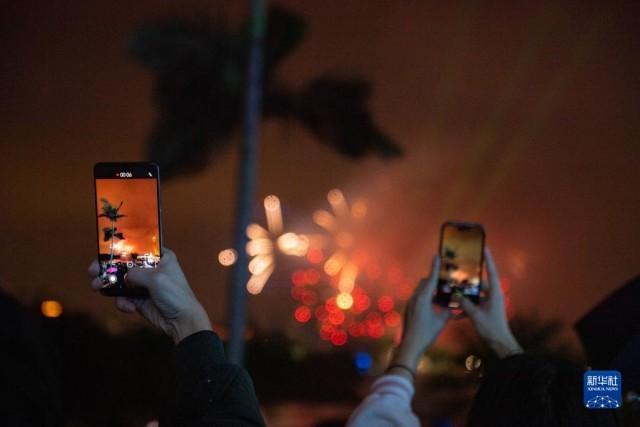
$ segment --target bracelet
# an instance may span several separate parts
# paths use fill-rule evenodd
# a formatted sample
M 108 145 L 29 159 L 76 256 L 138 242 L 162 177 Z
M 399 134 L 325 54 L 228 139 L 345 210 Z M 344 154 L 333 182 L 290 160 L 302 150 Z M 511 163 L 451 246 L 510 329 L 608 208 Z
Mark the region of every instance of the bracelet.
M 388 374 L 391 369 L 396 368 L 400 368 L 407 371 L 411 376 L 414 381 L 416 380 L 416 374 L 412 369 L 405 365 L 401 364 L 392 364 L 385 370 L 385 374 Z

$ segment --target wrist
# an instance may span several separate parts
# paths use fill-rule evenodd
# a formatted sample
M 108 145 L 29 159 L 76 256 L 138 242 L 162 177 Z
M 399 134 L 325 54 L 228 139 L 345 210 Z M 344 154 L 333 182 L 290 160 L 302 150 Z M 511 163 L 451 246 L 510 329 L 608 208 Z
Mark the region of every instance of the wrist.
M 397 363 L 393 363 L 386 369 L 385 374 L 400 376 L 412 382 L 416 381 L 416 374 L 417 376 L 416 370 L 409 367 L 403 364 Z
M 414 372 L 416 372 L 420 357 L 424 351 L 411 344 L 406 342 L 402 342 L 396 349 L 394 353 L 393 357 L 390 363 L 392 364 L 396 364 L 405 366 Z
M 499 336 L 494 339 L 489 341 L 489 344 L 492 349 L 501 359 L 516 354 L 523 353 L 523 349 L 509 330 L 508 332 Z
M 206 330 L 212 330 L 211 324 L 208 316 L 205 310 L 200 306 L 183 317 L 176 320 L 173 324 L 171 334 L 175 344 L 177 344 L 185 338 L 195 333 Z

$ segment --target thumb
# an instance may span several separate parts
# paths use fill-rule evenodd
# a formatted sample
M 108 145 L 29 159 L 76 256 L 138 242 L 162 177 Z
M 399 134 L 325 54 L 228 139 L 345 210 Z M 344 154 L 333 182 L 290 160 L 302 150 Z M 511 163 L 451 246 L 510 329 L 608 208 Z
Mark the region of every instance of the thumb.
M 440 265 L 441 261 L 439 256 L 435 255 L 432 261 L 431 270 L 429 278 L 427 279 L 426 288 L 427 295 L 431 296 L 434 292 L 439 278 L 440 269 Z
M 461 297 L 455 294 L 452 298 L 461 304 L 461 306 L 465 313 L 474 320 L 476 319 L 480 311 L 477 306 L 466 297 Z

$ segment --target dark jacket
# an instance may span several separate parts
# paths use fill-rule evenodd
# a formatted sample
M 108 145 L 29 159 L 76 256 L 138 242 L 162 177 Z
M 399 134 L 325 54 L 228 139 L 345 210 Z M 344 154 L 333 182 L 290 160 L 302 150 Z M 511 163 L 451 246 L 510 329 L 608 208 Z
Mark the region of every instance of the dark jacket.
M 251 379 L 243 368 L 227 362 L 221 342 L 216 334 L 210 331 L 201 331 L 182 340 L 176 347 L 174 353 L 177 378 L 176 399 L 172 406 L 171 415 L 160 421 L 160 425 L 183 426 L 265 426 L 259 409 L 259 405 Z

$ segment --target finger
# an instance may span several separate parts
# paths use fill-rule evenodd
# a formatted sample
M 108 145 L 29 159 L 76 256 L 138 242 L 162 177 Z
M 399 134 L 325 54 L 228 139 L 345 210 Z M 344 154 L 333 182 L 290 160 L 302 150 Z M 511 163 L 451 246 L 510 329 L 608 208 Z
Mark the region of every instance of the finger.
M 420 279 L 413 293 L 411 298 L 415 299 L 418 296 L 422 294 L 427 287 L 428 286 L 429 278 L 424 278 Z
M 440 267 L 440 263 L 441 263 L 439 255 L 435 255 L 432 261 L 431 272 L 426 284 L 426 291 L 429 296 L 434 293 L 439 277 Z
M 99 277 L 95 277 L 91 282 L 90 284 L 93 290 L 96 291 L 100 290 L 104 285 L 101 278 Z
M 134 298 L 130 298 L 129 301 L 134 305 L 136 309 L 144 318 L 148 319 L 152 318 L 152 313 L 154 309 L 153 303 L 148 299 Z
M 451 310 L 446 308 L 440 307 L 440 309 L 437 313 L 437 315 L 445 324 L 452 316 L 453 315 Z
M 126 275 L 125 278 L 126 283 L 130 285 L 135 286 L 146 288 L 150 287 L 152 283 L 152 279 L 154 271 L 152 269 L 148 269 L 135 267 L 129 270 Z
M 90 265 L 88 268 L 88 273 L 90 277 L 97 277 L 100 273 L 100 268 L 99 264 L 97 260 L 94 260 Z
M 136 308 L 135 304 L 125 297 L 117 297 L 115 301 L 115 304 L 118 309 L 119 310 L 125 313 L 134 313 L 136 312 Z
M 440 263 L 440 258 L 436 254 L 432 261 L 432 265 L 431 272 L 429 277 L 423 278 L 419 281 L 414 293 L 415 296 L 420 295 L 424 292 L 427 291 L 428 294 L 433 293 L 437 281 Z
M 455 301 L 459 302 L 462 308 L 467 315 L 473 319 L 475 319 L 481 310 L 472 302 L 468 298 L 464 297 L 454 296 L 452 297 Z
M 165 264 L 177 260 L 177 258 L 174 252 L 168 248 L 163 246 L 161 250 L 162 252 L 162 256 L 160 262 Z
M 499 282 L 499 273 L 490 250 L 487 246 L 484 251 L 484 254 L 486 262 L 489 280 L 494 280 Z
M 493 258 L 491 252 L 487 246 L 484 253 L 485 255 L 489 281 L 488 279 L 489 284 L 488 291 L 489 295 L 488 297 L 489 301 L 498 300 L 502 295 L 502 290 L 500 284 L 500 278 L 499 273 Z

